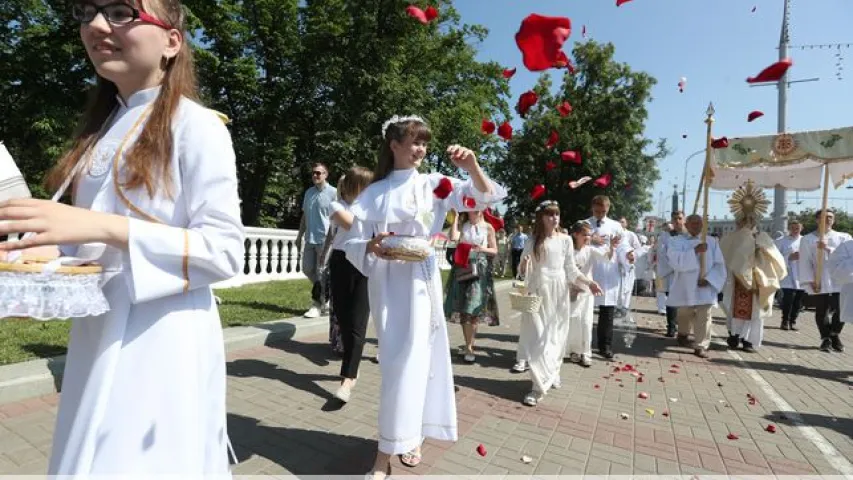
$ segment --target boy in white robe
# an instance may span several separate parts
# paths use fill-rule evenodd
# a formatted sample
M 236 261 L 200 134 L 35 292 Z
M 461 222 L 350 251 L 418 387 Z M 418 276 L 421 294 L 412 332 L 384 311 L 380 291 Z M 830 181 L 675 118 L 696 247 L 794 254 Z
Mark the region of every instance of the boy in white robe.
M 709 347 L 712 321 L 711 309 L 717 302 L 717 295 L 722 290 L 725 280 L 726 272 L 724 260 L 718 242 L 714 237 L 708 236 L 706 242 L 702 244 L 700 236 L 703 228 L 703 218 L 698 215 L 690 215 L 686 220 L 687 235 L 671 239 L 667 247 L 667 262 L 674 271 L 667 302 L 667 307 L 678 307 L 678 344 L 686 347 L 691 346 L 688 336 L 691 326 L 694 333 L 694 341 L 692 345 L 695 355 L 701 358 L 707 358 L 706 351 Z M 700 255 L 704 253 L 706 270 L 703 278 L 701 272 Z
M 570 362 L 577 363 L 586 368 L 591 366 L 592 329 L 594 320 L 594 296 L 586 289 L 580 286 L 572 285 L 570 289 L 571 313 L 564 356 L 568 352 Z M 575 261 L 579 270 L 589 278 L 592 278 L 592 272 L 596 263 L 608 261 L 615 253 L 612 248 L 596 247 L 589 245 L 592 234 L 592 227 L 587 221 L 582 220 L 575 223 L 570 230 L 573 240 Z
M 776 246 L 785 259 L 786 263 L 787 275 L 782 279 L 780 284 L 782 292 L 781 306 L 782 314 L 781 330 L 798 330 L 796 322 L 802 307 L 802 303 L 805 293 L 799 282 L 799 262 L 802 225 L 799 221 L 789 220 L 789 235 L 776 241 Z

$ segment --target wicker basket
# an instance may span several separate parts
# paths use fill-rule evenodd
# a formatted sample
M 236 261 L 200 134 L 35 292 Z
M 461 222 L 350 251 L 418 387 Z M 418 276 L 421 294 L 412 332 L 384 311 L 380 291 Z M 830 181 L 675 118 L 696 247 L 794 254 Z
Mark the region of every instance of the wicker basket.
M 427 238 L 415 236 L 403 235 L 393 235 L 385 238 L 381 244 L 385 248 L 385 252 L 388 257 L 395 260 L 410 262 L 424 262 L 432 253 L 432 247 Z
M 0 261 L 0 318 L 13 317 L 28 317 L 40 320 L 75 318 L 100 315 L 109 310 L 109 305 L 100 288 L 102 269 L 101 265 L 63 265 L 47 269 L 49 261 L 30 259 L 24 262 L 9 263 Z
M 538 311 L 541 305 L 542 298 L 537 295 L 520 292 L 510 292 L 510 301 L 512 309 L 524 313 L 534 313 Z

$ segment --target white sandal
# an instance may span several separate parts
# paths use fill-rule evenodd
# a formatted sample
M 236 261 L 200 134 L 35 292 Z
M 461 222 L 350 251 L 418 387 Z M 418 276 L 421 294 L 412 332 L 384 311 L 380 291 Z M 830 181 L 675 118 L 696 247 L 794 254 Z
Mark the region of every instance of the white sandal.
M 522 403 L 525 405 L 530 406 L 532 407 L 537 405 L 540 398 L 540 394 L 539 396 L 536 392 L 530 392 L 524 398 Z

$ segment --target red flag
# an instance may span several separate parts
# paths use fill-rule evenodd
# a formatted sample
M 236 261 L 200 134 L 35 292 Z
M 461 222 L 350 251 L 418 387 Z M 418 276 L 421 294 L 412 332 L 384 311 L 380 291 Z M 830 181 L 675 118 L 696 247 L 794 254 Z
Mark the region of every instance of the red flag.
M 515 37 L 516 43 L 523 55 L 523 64 L 531 71 L 543 71 L 555 67 L 560 63 L 565 64 L 566 58 L 565 53 L 560 49 L 571 34 L 571 20 L 566 17 L 549 17 L 536 14 L 532 14 L 524 19 Z

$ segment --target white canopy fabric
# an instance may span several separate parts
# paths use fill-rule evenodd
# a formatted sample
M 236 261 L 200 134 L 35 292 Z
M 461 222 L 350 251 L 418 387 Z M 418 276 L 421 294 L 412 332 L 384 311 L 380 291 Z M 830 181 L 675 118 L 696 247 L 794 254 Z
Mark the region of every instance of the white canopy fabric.
M 729 139 L 729 147 L 713 149 L 711 162 L 712 174 L 711 187 L 717 189 L 736 189 L 749 179 L 762 188 L 772 188 L 778 185 L 794 190 L 819 190 L 822 184 L 823 165 L 828 164 L 832 183 L 836 188 L 853 176 L 853 126 L 838 129 L 769 135 Z

